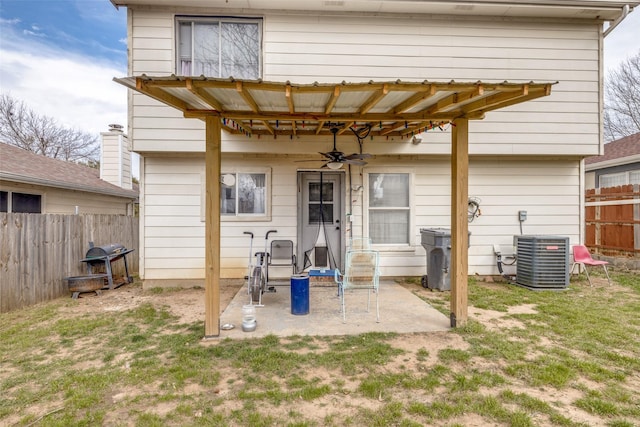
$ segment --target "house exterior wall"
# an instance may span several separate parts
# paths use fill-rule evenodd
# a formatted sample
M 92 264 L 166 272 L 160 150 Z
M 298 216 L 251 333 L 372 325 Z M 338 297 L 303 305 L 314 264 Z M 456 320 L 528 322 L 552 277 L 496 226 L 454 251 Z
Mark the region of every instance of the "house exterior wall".
M 290 80 L 297 83 L 385 80 L 477 81 L 557 81 L 551 96 L 488 114 L 486 119 L 475 124 L 470 139 L 470 154 L 521 155 L 598 155 L 601 150 L 600 125 L 600 59 L 601 29 L 596 23 L 578 23 L 574 21 L 527 21 L 512 19 L 433 16 L 353 16 L 269 13 L 263 16 L 263 80 Z M 135 152 L 204 152 L 204 124 L 198 120 L 184 120 L 181 113 L 144 95 L 134 93 L 132 97 L 131 130 Z M 130 75 L 169 75 L 175 72 L 175 12 L 159 9 L 130 9 Z M 420 153 L 449 152 L 450 137 L 445 134 L 432 137 L 429 143 L 420 147 Z M 184 9 L 182 15 L 207 15 L 207 9 Z
M 487 114 L 486 119 L 470 123 L 470 160 L 469 196 L 480 198 L 482 215 L 470 224 L 469 274 L 497 274 L 492 244 L 510 244 L 520 229 L 518 210 L 529 211 L 523 234 L 561 234 L 578 243 L 581 233 L 580 158 L 601 153 L 600 117 L 601 101 L 601 27 L 594 22 L 434 16 L 376 16 L 269 13 L 263 17 L 263 79 L 301 83 L 380 80 L 482 81 L 557 81 L 551 96 Z M 141 242 L 141 277 L 147 281 L 202 281 L 204 277 L 204 220 L 202 213 L 204 162 L 204 125 L 200 120 L 184 119 L 181 113 L 146 96 L 134 92 L 130 96 L 130 130 L 134 150 L 143 154 L 141 173 Z M 324 138 L 251 138 L 223 133 L 223 171 L 238 168 L 271 167 L 271 219 L 251 222 L 223 221 L 221 229 L 221 278 L 245 276 L 250 242 L 242 231 L 255 232 L 254 250 L 268 229 L 278 229 L 277 238 L 296 240 L 296 173 L 305 154 L 329 151 L 332 143 Z M 425 274 L 425 252 L 420 243 L 420 227 L 449 227 L 450 217 L 450 131 L 423 134 L 423 144 L 414 145 L 403 139 L 378 137 L 365 141 L 364 150 L 377 156 L 361 172 L 355 168 L 353 185 L 368 172 L 400 168 L 411 172 L 414 180 L 412 217 L 413 239 L 408 248 L 381 249 L 382 274 L 405 276 Z M 130 75 L 166 75 L 175 74 L 175 9 L 129 8 Z M 367 220 L 362 196 L 354 195 L 353 236 L 366 234 Z M 342 136 L 337 142 L 342 151 L 355 153 L 354 137 Z M 183 9 L 178 15 L 208 15 L 207 9 Z
M 473 158 L 470 162 L 469 195 L 480 200 L 481 215 L 468 225 L 471 232 L 469 255 L 470 274 L 497 274 L 493 244 L 507 245 L 513 243 L 513 235 L 521 234 L 548 234 L 569 236 L 572 241 L 578 241 L 580 234 L 580 217 L 579 213 L 580 185 L 579 161 L 511 158 L 505 159 Z M 143 246 L 145 250 L 145 282 L 168 280 L 178 284 L 185 280 L 202 280 L 204 276 L 204 221 L 201 208 L 203 189 L 204 159 L 199 157 L 145 157 L 145 224 Z M 364 168 L 362 176 L 354 170 L 351 185 L 358 188 L 367 173 L 401 171 L 411 174 L 414 184 L 412 204 L 413 229 L 412 244 L 404 248 L 380 249 L 382 274 L 386 276 L 415 276 L 425 274 L 426 254 L 420 243 L 420 228 L 450 227 L 450 172 L 448 159 L 440 156 L 388 161 L 372 161 Z M 296 241 L 296 174 L 300 166 L 295 160 L 259 155 L 223 158 L 223 171 L 249 170 L 271 165 L 271 220 L 259 221 L 223 220 L 221 231 L 221 278 L 240 278 L 246 275 L 249 251 L 249 239 L 243 231 L 255 232 L 254 252 L 262 248 L 265 231 L 277 229 L 275 238 Z M 354 220 L 351 232 L 345 228 L 345 237 L 367 235 L 363 189 L 347 195 L 352 199 Z M 521 229 L 517 213 L 526 209 L 528 216 Z
M 131 215 L 132 211 L 131 200 L 114 196 L 102 195 L 94 193 L 27 184 L 4 181 L 0 181 L 0 188 L 4 191 L 17 192 L 41 195 L 42 213 L 51 214 L 102 214 Z

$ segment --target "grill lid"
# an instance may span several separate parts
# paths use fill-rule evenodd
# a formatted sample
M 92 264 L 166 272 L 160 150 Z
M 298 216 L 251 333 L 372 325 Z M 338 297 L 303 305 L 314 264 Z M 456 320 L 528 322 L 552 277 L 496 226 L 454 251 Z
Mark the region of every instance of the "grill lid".
M 87 252 L 85 258 L 97 258 L 108 257 L 120 254 L 126 252 L 127 250 L 124 245 L 116 243 L 111 243 L 111 244 L 100 246 L 91 247 Z

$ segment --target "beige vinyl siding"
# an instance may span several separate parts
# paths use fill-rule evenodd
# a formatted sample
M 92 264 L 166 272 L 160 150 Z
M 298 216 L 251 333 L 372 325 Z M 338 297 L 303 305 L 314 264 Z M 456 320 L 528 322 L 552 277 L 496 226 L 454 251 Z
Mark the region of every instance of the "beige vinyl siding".
M 42 186 L 17 183 L 3 181 L 0 186 L 3 191 L 20 192 L 30 194 L 36 194 L 41 195 L 41 201 L 42 213 L 51 214 L 75 214 L 77 205 L 79 214 L 108 214 L 125 215 L 129 214 L 132 210 L 131 206 L 132 200 L 124 198 L 93 193 Z
M 481 216 L 468 225 L 471 232 L 469 255 L 470 274 L 497 274 L 493 244 L 507 245 L 512 243 L 514 235 L 520 234 L 518 210 L 527 210 L 529 219 L 523 224 L 523 234 L 568 235 L 573 243 L 580 239 L 579 161 L 534 159 L 528 160 L 512 158 L 507 160 L 471 159 L 469 195 L 480 199 Z M 144 228 L 145 260 L 144 279 L 204 279 L 204 223 L 200 218 L 201 182 L 204 160 L 197 158 L 146 158 L 147 193 L 146 216 Z M 272 221 L 224 221 L 221 230 L 221 278 L 240 278 L 245 275 L 248 261 L 249 239 L 243 232 L 251 231 L 255 234 L 253 250 L 263 250 L 265 231 L 273 229 L 279 231 L 270 238 L 296 241 L 297 225 L 296 176 L 299 165 L 292 160 L 261 156 L 223 159 L 223 170 L 230 171 L 259 168 L 267 164 L 271 165 L 271 191 Z M 388 250 L 381 248 L 381 268 L 383 276 L 419 276 L 425 274 L 426 254 L 420 243 L 420 228 L 450 227 L 450 172 L 448 159 L 418 159 L 407 161 L 379 158 L 369 162 L 367 172 L 400 167 L 414 176 L 413 210 L 414 234 L 412 244 L 404 250 Z M 366 188 L 353 192 L 353 236 L 367 235 L 367 224 L 363 222 L 363 193 Z M 359 171 L 353 170 L 353 186 L 362 183 Z M 290 269 L 274 271 L 275 275 L 289 275 Z M 349 197 L 348 190 L 344 202 L 348 213 Z
M 202 176 L 204 169 L 204 158 L 145 157 L 145 218 L 143 227 L 145 254 L 144 279 L 204 279 L 204 223 L 201 218 Z M 255 234 L 253 250 L 263 250 L 265 232 L 272 229 L 279 231 L 269 239 L 283 239 L 296 241 L 297 224 L 296 197 L 296 164 L 289 162 L 289 164 L 271 168 L 271 197 L 267 200 L 271 205 L 273 219 L 262 221 L 242 221 L 224 220 L 221 229 L 221 278 L 237 278 L 246 275 L 249 251 L 249 238 L 242 232 L 251 231 Z M 278 164 L 274 159 L 254 158 L 228 158 L 223 161 L 222 169 L 227 172 L 264 169 L 265 164 Z
M 144 279 L 204 279 L 204 225 L 200 217 L 200 177 L 205 164 L 203 160 L 191 158 L 161 158 L 145 157 L 144 162 L 144 219 L 141 223 L 144 251 L 144 271 L 140 272 Z
M 101 149 L 100 173 L 101 179 L 123 188 L 131 189 L 131 156 L 128 146 L 129 142 L 121 133 L 110 134 L 102 133 L 103 142 Z
M 488 114 L 485 120 L 471 123 L 470 154 L 521 155 L 596 155 L 600 147 L 599 126 L 599 45 L 600 31 L 598 25 L 553 21 L 529 21 L 492 18 L 421 16 L 323 16 L 288 14 L 268 14 L 263 17 L 264 80 L 288 80 L 299 83 L 382 80 L 477 81 L 558 81 L 549 97 Z M 133 94 L 132 133 L 137 151 L 204 151 L 204 133 L 202 121 L 183 118 L 180 113 L 145 96 Z M 174 14 L 168 11 L 132 10 L 132 74 L 166 75 L 175 73 L 174 36 Z M 436 153 L 448 149 L 450 137 L 448 133 L 429 133 L 430 143 L 420 146 L 421 153 Z M 207 15 L 207 9 L 184 11 L 196 15 Z
M 481 215 L 468 225 L 471 232 L 469 254 L 469 274 L 491 275 L 498 274 L 493 248 L 493 244 L 506 245 L 512 244 L 514 235 L 520 235 L 519 210 L 526 210 L 529 218 L 523 223 L 522 234 L 568 236 L 571 242 L 579 242 L 580 232 L 579 161 L 571 161 L 535 159 L 529 160 L 516 159 L 500 160 L 475 158 L 470 160 L 469 196 L 480 199 Z M 406 171 L 414 174 L 414 201 L 415 230 L 413 252 L 381 250 L 381 268 L 383 276 L 420 276 L 426 273 L 426 254 L 421 245 L 420 228 L 450 228 L 450 173 L 448 160 L 426 160 L 403 161 Z M 376 161 L 367 166 L 367 170 L 375 171 L 378 164 L 395 165 L 396 161 Z

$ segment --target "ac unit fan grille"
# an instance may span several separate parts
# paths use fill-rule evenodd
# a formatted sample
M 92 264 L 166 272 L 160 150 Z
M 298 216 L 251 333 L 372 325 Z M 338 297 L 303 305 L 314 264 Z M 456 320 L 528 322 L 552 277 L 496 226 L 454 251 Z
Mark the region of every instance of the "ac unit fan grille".
M 517 250 L 516 283 L 531 289 L 563 289 L 569 285 L 569 238 L 558 236 L 517 236 Z

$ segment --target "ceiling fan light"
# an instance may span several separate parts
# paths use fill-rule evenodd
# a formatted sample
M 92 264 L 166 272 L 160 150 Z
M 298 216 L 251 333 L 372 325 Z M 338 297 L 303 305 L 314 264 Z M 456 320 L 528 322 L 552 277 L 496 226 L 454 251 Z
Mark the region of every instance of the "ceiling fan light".
M 331 161 L 333 162 L 329 162 L 326 164 L 329 169 L 336 170 L 342 168 L 343 163 L 339 162 L 337 162 Z

